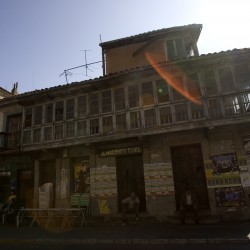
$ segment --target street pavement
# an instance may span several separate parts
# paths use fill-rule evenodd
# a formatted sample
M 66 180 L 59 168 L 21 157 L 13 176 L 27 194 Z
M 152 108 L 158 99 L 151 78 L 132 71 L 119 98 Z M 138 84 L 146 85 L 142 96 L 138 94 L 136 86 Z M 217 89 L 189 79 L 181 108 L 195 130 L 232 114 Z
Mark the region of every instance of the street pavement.
M 99 244 L 173 244 L 201 244 L 238 243 L 250 244 L 248 237 L 248 234 L 250 238 L 250 222 L 236 222 L 212 224 L 208 225 L 194 224 L 170 224 L 165 222 L 141 221 L 131 221 L 124 227 L 120 221 L 111 221 L 107 222 L 101 221 L 89 222 L 87 220 L 87 225 L 81 229 L 82 228 L 67 228 L 61 231 L 59 228 L 53 227 L 46 229 L 36 225 L 32 227 L 26 226 L 22 226 L 18 228 L 14 226 L 4 225 L 0 225 L 0 245 L 8 243 L 23 244 L 42 244 L 46 243 L 53 244 L 84 244 L 88 245 Z

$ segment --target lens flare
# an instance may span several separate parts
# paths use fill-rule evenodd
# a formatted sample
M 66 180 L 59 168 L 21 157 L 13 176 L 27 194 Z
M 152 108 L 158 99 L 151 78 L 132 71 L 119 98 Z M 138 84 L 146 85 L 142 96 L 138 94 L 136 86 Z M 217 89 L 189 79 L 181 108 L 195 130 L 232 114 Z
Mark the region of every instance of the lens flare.
M 164 68 L 155 61 L 150 53 L 146 52 L 146 57 L 151 66 L 152 66 L 156 71 L 166 82 L 168 84 L 178 92 L 186 98 L 192 102 L 196 104 L 201 105 L 201 101 L 199 97 L 199 90 L 196 88 L 192 88 L 192 90 L 187 92 L 184 88 L 184 87 L 183 83 L 179 80 L 175 78 Z M 192 80 L 188 79 L 189 82 L 192 82 L 190 81 Z

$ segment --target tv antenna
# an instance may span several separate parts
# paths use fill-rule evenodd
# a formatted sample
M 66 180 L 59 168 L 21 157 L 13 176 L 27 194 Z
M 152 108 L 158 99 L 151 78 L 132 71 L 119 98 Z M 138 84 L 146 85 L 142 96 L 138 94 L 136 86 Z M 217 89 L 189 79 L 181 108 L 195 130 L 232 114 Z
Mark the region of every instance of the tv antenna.
M 68 83 L 68 76 L 74 75 L 73 74 L 73 73 L 69 71 L 72 70 L 79 68 L 84 67 L 85 67 L 86 71 L 85 70 L 85 75 L 88 76 L 88 71 L 89 69 L 92 73 L 93 72 L 89 67 L 89 65 L 98 64 L 96 63 L 100 63 L 103 61 L 92 62 L 94 63 L 88 63 L 87 60 L 87 52 L 92 50 L 79 50 L 84 52 L 85 62 L 85 64 L 83 65 L 78 66 L 68 69 L 64 70 L 64 72 L 59 75 L 60 78 L 63 74 L 64 75 L 67 83 Z

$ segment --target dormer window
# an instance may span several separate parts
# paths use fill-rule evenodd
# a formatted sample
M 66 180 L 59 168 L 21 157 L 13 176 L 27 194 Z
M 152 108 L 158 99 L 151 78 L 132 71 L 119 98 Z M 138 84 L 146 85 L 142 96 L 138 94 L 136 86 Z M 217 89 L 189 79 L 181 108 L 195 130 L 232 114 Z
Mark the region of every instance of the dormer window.
M 189 37 L 185 37 L 182 39 L 183 38 L 178 38 L 170 40 L 167 40 L 166 43 L 167 60 L 172 60 L 181 59 L 196 55 L 195 51 L 195 47 L 193 42 L 191 38 Z

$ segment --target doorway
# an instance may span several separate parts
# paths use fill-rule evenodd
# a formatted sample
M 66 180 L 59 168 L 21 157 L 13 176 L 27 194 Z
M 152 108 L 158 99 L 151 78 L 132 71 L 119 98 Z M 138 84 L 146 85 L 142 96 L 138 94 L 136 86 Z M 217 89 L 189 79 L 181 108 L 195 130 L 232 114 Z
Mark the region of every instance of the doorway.
M 17 191 L 18 189 L 18 194 L 20 201 L 20 205 L 27 207 L 33 207 L 33 201 L 34 183 L 34 179 L 32 170 L 18 170 L 18 183 L 17 181 L 18 186 Z
M 181 195 L 183 194 L 186 185 L 189 185 L 191 189 L 196 193 L 198 199 L 199 209 L 205 210 L 209 208 L 209 204 L 207 188 L 206 180 L 203 161 L 201 145 L 199 144 L 192 144 L 190 145 L 174 146 L 170 148 L 171 152 L 172 165 L 173 169 L 174 180 L 176 199 L 176 209 L 179 210 L 180 204 Z
M 142 156 L 138 154 L 139 155 L 132 155 L 120 156 L 116 157 L 117 179 L 118 204 L 118 210 L 121 211 L 121 201 L 125 198 L 129 196 L 131 192 L 135 192 L 139 198 L 140 200 L 140 210 L 141 212 L 146 211 L 145 187 L 144 176 L 143 163 Z

